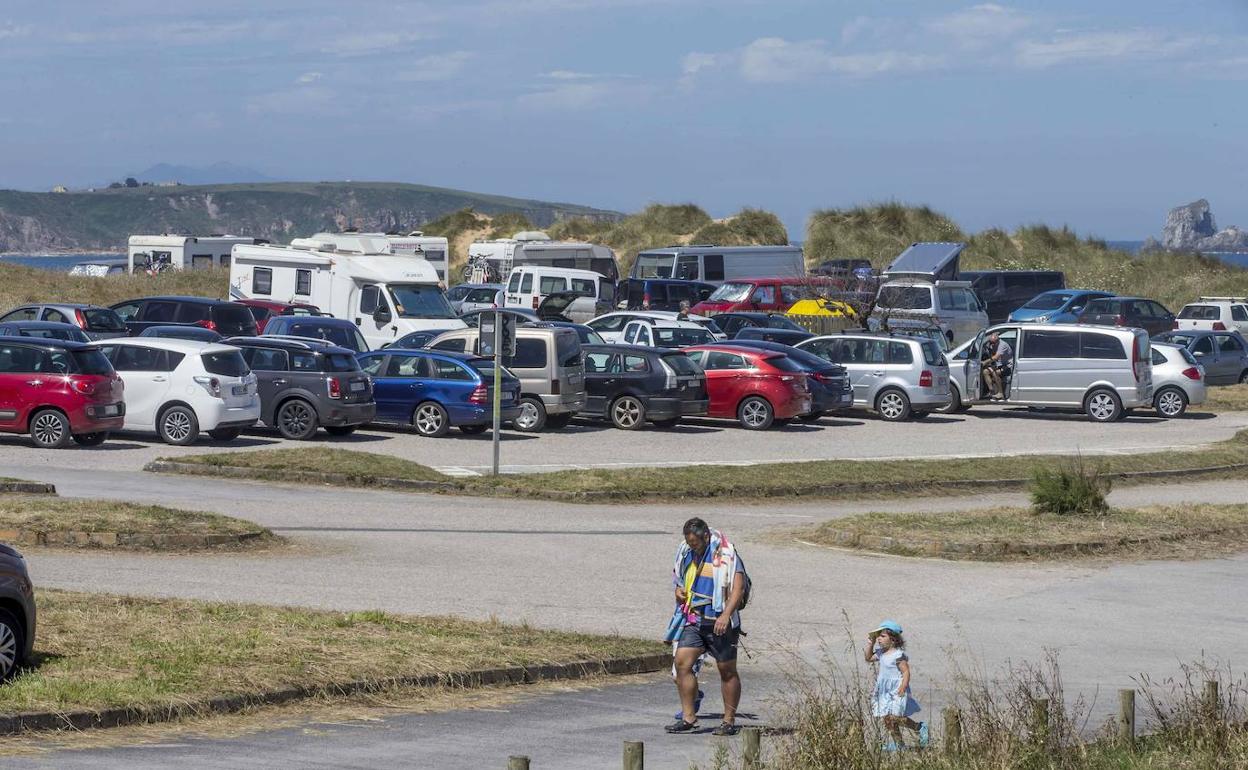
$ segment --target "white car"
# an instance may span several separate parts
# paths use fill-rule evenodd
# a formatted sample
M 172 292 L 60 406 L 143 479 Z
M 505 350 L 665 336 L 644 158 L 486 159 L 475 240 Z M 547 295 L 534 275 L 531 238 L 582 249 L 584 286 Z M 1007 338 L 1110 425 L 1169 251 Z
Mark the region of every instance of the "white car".
M 256 423 L 262 413 L 256 375 L 249 369 L 239 349 L 228 345 L 178 339 L 153 337 L 109 339 L 91 345 L 104 353 L 124 382 L 126 411 L 123 431 L 157 432 L 164 442 L 175 445 L 191 445 L 204 430 L 215 440 L 230 441 L 244 429 Z
M 1248 298 L 1238 297 L 1201 297 L 1199 301 L 1185 305 L 1178 314 L 1175 321 L 1177 330 L 1239 331 L 1241 335 L 1248 336 Z
M 654 320 L 677 320 L 678 313 L 674 311 L 616 311 L 601 315 L 587 322 L 588 326 L 596 332 L 605 342 L 612 343 L 622 342 L 625 334 L 625 327 L 630 321 L 647 319 Z M 703 327 L 710 331 L 714 341 L 726 340 L 727 336 L 710 317 L 690 314 L 687 317 L 688 321 Z
M 622 339 L 615 342 L 650 347 L 677 349 L 695 345 L 713 344 L 716 340 L 710 331 L 696 322 L 664 319 L 634 319 L 625 325 Z

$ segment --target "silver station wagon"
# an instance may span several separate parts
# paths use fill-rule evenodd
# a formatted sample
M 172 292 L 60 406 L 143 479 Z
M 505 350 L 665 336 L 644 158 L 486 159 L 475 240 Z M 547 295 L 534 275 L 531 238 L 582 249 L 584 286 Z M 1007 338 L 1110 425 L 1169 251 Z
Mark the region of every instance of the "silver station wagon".
M 950 401 L 949 368 L 940 346 L 932 339 L 884 334 L 847 332 L 811 338 L 798 343 L 798 348 L 845 367 L 852 384 L 854 408 L 872 410 L 888 421 L 924 418 L 933 411 L 947 408 Z
M 1152 406 L 1153 385 L 1151 348 L 1147 333 L 1143 329 L 1084 325 L 1053 325 L 1004 324 L 991 327 L 949 353 L 952 397 L 950 411 L 959 411 L 972 404 L 997 403 L 1083 410 L 1094 421 L 1109 422 L 1124 418 L 1130 409 Z M 995 331 L 1011 351 L 1003 372 L 1004 401 L 988 401 L 988 388 L 981 378 L 981 356 L 988 338 Z

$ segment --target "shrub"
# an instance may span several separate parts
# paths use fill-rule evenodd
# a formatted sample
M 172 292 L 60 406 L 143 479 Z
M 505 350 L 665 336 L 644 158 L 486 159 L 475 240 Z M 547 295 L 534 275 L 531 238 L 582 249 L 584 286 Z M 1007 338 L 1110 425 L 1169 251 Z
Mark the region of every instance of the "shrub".
M 1054 468 L 1041 467 L 1034 472 L 1031 484 L 1031 496 L 1033 508 L 1036 513 L 1049 513 L 1057 515 L 1103 515 L 1108 512 L 1107 496 L 1111 487 L 1110 479 L 1100 475 L 1099 469 L 1087 467 L 1080 456 L 1074 461 L 1062 464 Z

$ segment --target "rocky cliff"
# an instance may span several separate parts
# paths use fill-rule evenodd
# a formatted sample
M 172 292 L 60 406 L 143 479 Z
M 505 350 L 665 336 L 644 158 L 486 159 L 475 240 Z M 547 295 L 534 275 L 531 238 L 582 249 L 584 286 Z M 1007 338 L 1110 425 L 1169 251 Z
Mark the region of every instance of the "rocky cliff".
M 334 183 L 326 182 L 128 188 L 76 193 L 31 193 L 0 190 L 0 253 L 40 253 L 74 251 L 124 251 L 129 234 L 185 233 L 202 235 L 224 233 L 266 238 L 279 243 L 320 231 L 355 227 L 364 231 L 410 231 L 453 211 L 469 207 L 486 214 L 520 213 L 537 228 L 575 217 L 614 221 L 622 217 L 620 213 L 572 204 L 554 203 L 395 183 Z
M 1201 199 L 1195 202 L 1173 208 L 1169 212 L 1159 245 L 1163 248 L 1178 251 L 1211 252 L 1248 250 L 1248 232 L 1233 226 L 1218 231 L 1208 200 Z M 1158 244 L 1150 239 L 1146 246 Z

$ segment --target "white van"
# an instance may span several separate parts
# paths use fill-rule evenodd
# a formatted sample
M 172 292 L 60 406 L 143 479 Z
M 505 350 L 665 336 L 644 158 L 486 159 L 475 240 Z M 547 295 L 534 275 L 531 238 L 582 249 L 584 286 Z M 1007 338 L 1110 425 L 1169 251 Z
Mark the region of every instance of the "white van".
M 342 250 L 333 242 L 294 238 L 290 246 L 254 245 L 236 245 L 233 250 L 230 277 L 230 297 L 236 299 L 263 299 L 281 302 L 312 304 L 335 317 L 351 320 L 359 329 L 371 349 L 378 349 L 412 332 L 428 329 L 457 329 L 467 327 L 450 306 L 429 261 L 412 256 Z
M 464 282 L 471 281 L 472 264 L 477 261 L 484 261 L 494 275 L 507 277 L 513 268 L 524 265 L 535 265 L 593 271 L 609 279 L 613 285 L 619 282 L 619 274 L 614 252 L 606 246 L 574 241 L 554 241 L 546 233 L 539 231 L 522 231 L 509 238 L 473 242 L 468 249 L 468 263 L 464 269 Z
M 267 242 L 262 239 L 228 235 L 217 235 L 202 237 L 176 235 L 131 235 L 128 240 L 127 272 L 158 272 L 165 269 L 192 269 L 229 268 L 232 247 L 237 244 L 253 245 Z
M 952 347 L 976 336 L 989 323 L 986 309 L 972 290 L 969 281 L 947 281 L 939 280 L 934 283 L 923 280 L 900 280 L 886 283 L 880 287 L 874 308 L 867 325 L 874 330 L 891 329 L 891 322 L 904 320 L 928 322 L 938 324 Z
M 695 245 L 691 246 L 676 246 L 646 250 L 638 254 L 630 274 L 631 279 L 676 279 L 718 284 L 738 278 L 799 278 L 807 275 L 802 248 L 795 246 L 754 246 L 728 247 Z
M 572 294 L 577 296 L 561 313 L 573 322 L 583 323 L 604 313 L 610 309 L 614 298 L 614 284 L 601 274 L 592 271 L 529 265 L 514 267 L 508 279 L 504 297 L 504 307 L 515 307 L 535 310 L 552 294 Z

